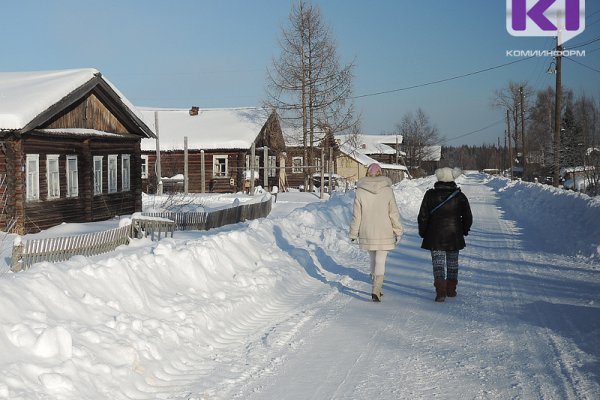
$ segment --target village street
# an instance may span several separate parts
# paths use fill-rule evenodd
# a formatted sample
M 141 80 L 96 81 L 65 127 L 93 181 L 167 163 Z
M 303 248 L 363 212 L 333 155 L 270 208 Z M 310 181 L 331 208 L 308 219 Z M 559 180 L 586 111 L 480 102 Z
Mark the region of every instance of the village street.
M 272 326 L 261 341 L 250 346 L 268 347 L 271 361 L 259 375 L 246 380 L 240 388 L 232 388 L 231 395 L 245 399 L 384 399 L 473 398 L 493 399 L 520 398 L 593 399 L 600 394 L 598 351 L 600 324 L 597 289 L 600 279 L 599 266 L 591 269 L 586 260 L 538 251 L 535 246 L 538 239 L 529 237 L 532 221 L 518 221 L 506 216 L 496 192 L 481 182 L 481 177 L 475 174 L 460 185 L 470 199 L 475 221 L 466 250 L 462 252 L 458 296 L 441 304 L 435 303 L 428 253 L 421 249 L 416 233 L 414 209 L 404 211 L 406 234 L 400 246 L 392 253 L 388 263 L 382 304 L 370 303 L 366 257 L 352 253 L 327 254 L 317 247 L 308 263 L 303 263 L 312 279 L 321 282 L 314 289 L 312 302 L 303 304 L 288 320 Z M 276 333 L 278 340 L 269 339 Z
M 347 239 L 354 193 L 336 193 L 323 200 L 311 192 L 281 192 L 269 217 L 203 231 L 177 231 L 174 237 L 160 240 L 137 239 L 111 253 L 92 257 L 77 256 L 60 263 L 43 262 L 17 274 L 5 273 L 0 280 L 0 398 L 76 400 L 235 399 L 497 399 L 595 399 L 600 397 L 600 320 L 598 226 L 600 208 L 596 199 L 543 185 L 509 180 L 469 171 L 456 181 L 470 199 L 475 221 L 460 259 L 458 296 L 435 304 L 429 252 L 421 249 L 416 227 L 416 217 L 424 192 L 433 185 L 434 177 L 402 181 L 393 187 L 406 232 L 398 248 L 389 255 L 382 303 L 371 302 L 367 254 Z

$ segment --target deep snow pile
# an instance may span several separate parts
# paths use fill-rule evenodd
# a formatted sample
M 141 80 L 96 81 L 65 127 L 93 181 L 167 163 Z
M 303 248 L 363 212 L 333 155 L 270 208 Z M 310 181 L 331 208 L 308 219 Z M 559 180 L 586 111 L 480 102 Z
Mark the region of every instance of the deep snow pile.
M 35 264 L 30 270 L 16 274 L 4 273 L 0 279 L 0 398 L 21 399 L 155 399 L 164 398 L 195 399 L 214 398 L 281 362 L 281 358 L 263 349 L 284 349 L 296 344 L 286 339 L 310 319 L 310 309 L 301 305 L 322 300 L 314 293 L 330 293 L 322 288 L 325 281 L 314 260 L 345 259 L 365 259 L 365 254 L 347 240 L 353 193 L 334 194 L 326 201 L 314 201 L 287 214 L 279 213 L 277 207 L 286 207 L 286 195 L 281 193 L 272 217 L 204 232 L 177 232 L 174 239 L 163 239 L 157 244 L 143 238 L 110 254 L 93 258 L 75 257 L 67 262 Z M 594 263 L 600 251 L 600 207 L 597 200 L 547 187 L 481 176 L 494 189 L 500 203 L 519 223 L 524 235 L 545 235 L 532 243 L 548 243 L 548 250 L 587 257 Z M 404 223 L 413 226 L 423 194 L 435 182 L 430 178 L 401 182 L 395 190 Z M 360 273 L 348 268 L 338 273 L 349 282 Z M 289 331 L 274 332 L 278 322 L 289 324 Z

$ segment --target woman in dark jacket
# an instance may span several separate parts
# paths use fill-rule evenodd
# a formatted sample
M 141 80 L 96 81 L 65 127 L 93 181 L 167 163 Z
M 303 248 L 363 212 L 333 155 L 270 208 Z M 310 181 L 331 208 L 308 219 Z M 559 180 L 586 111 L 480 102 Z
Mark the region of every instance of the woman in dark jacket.
M 453 169 L 445 167 L 436 170 L 435 174 L 438 181 L 434 184 L 434 188 L 427 191 L 423 198 L 418 217 L 419 234 L 423 239 L 421 247 L 431 251 L 434 280 L 434 285 L 436 289 L 436 302 L 443 302 L 446 296 L 455 298 L 458 279 L 458 259 L 459 251 L 465 247 L 464 236 L 467 236 L 472 224 L 472 214 L 468 200 L 454 181 L 456 177 L 461 176 L 462 172 L 458 167 Z

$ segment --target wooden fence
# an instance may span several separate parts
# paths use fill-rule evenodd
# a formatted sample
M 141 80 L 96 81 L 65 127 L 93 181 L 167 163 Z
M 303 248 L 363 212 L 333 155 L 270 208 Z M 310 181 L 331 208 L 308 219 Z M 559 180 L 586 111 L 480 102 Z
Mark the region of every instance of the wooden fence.
M 128 244 L 131 234 L 131 225 L 121 227 L 110 230 L 79 235 L 78 236 L 35 239 L 24 241 L 20 241 L 13 246 L 11 265 L 11 271 L 16 272 L 28 268 L 35 263 L 44 261 L 53 262 L 58 262 L 67 260 L 75 255 L 92 256 L 112 251 L 121 245 Z
M 253 219 L 262 218 L 268 216 L 272 207 L 271 198 L 267 201 L 239 206 L 211 212 L 195 213 L 143 213 L 132 216 L 132 224 L 111 230 L 91 233 L 75 236 L 25 240 L 20 240 L 13 245 L 11 265 L 11 271 L 17 272 L 28 268 L 35 263 L 44 261 L 53 262 L 65 261 L 76 255 L 92 256 L 112 251 L 121 245 L 129 243 L 130 238 L 136 238 L 150 235 L 153 241 L 156 236 L 159 241 L 163 233 L 166 238 L 168 233 L 173 238 L 173 230 L 206 230 Z
M 173 221 L 175 222 L 175 229 L 179 231 L 192 230 L 206 230 L 249 220 L 261 218 L 268 216 L 272 207 L 272 200 L 266 201 L 209 212 L 189 212 L 181 213 L 173 212 L 141 213 L 146 217 L 161 218 Z

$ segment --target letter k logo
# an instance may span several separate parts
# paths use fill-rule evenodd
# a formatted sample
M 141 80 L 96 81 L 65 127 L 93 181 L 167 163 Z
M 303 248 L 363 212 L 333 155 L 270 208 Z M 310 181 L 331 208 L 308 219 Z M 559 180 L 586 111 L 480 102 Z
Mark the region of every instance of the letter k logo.
M 506 0 L 507 6 L 507 31 L 514 36 L 554 36 L 558 37 L 559 45 L 583 32 L 585 28 L 585 0 Z
M 512 0 L 512 26 L 514 30 L 521 31 L 525 31 L 527 24 L 527 17 L 545 31 L 556 31 L 557 27 L 543 14 L 555 3 L 555 0 L 540 0 L 527 12 L 527 5 L 525 0 Z

